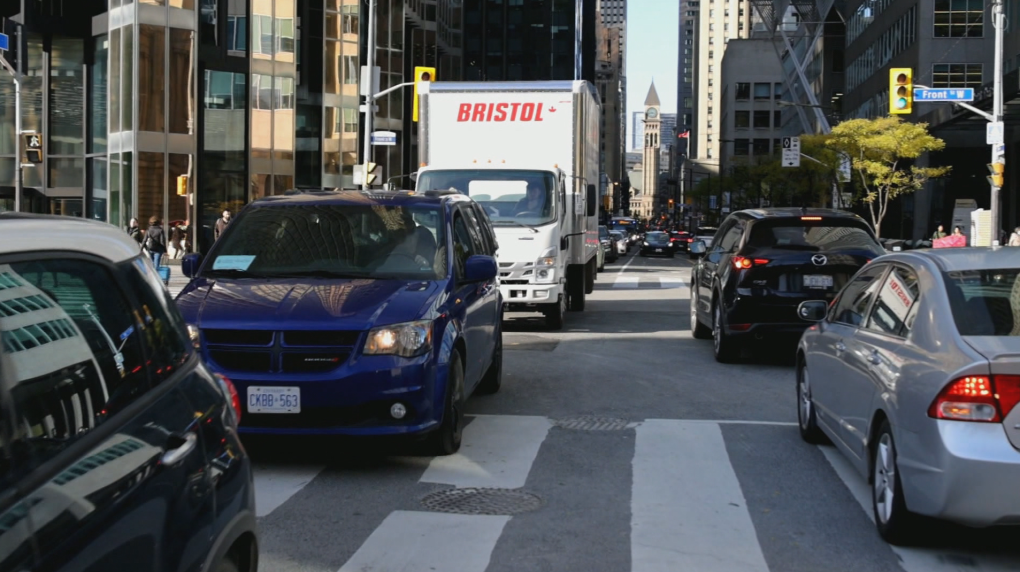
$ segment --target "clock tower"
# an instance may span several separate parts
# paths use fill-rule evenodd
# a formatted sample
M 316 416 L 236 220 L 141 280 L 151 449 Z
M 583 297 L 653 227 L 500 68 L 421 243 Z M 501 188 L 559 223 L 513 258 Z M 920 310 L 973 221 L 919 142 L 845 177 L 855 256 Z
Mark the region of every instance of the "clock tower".
M 640 203 L 641 215 L 647 218 L 655 215 L 655 208 L 658 191 L 660 164 L 660 129 L 661 125 L 660 110 L 660 102 L 653 80 L 644 103 L 645 111 L 643 122 L 644 126 L 643 168 L 643 185 L 641 191 L 642 199 Z

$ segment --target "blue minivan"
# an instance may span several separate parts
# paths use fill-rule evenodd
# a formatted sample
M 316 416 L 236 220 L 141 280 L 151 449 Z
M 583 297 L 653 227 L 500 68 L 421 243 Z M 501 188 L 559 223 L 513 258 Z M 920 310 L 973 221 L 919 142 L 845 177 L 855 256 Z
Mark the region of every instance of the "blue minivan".
M 405 191 L 297 191 L 255 201 L 240 212 L 206 255 L 188 255 L 181 268 L 192 280 L 176 299 L 193 339 L 211 368 L 234 381 L 243 403 L 240 431 L 250 434 L 381 436 L 423 437 L 434 454 L 452 454 L 460 448 L 465 398 L 474 392 L 493 393 L 500 389 L 502 362 L 502 301 L 498 286 L 495 236 L 485 212 L 466 196 L 451 192 L 412 193 Z

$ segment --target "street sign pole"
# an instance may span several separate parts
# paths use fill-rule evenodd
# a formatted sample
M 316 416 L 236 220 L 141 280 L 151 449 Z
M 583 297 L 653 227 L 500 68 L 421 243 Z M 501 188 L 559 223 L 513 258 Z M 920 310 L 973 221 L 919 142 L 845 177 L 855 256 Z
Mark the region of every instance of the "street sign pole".
M 1003 119 L 1003 90 L 1002 79 L 1003 33 L 1005 25 L 1002 0 L 995 0 L 992 7 L 993 23 L 995 34 L 993 85 L 993 92 L 992 123 L 1001 123 Z M 991 231 L 991 239 L 994 244 L 999 240 L 1001 229 L 1000 187 L 993 181 L 991 185 L 990 217 Z M 994 164 L 1001 160 L 1000 153 L 1004 158 L 1004 141 L 992 141 L 991 163 Z
M 370 189 L 369 178 L 369 164 L 371 160 L 371 135 L 373 128 L 374 100 L 373 96 L 375 87 L 373 81 L 376 35 L 375 24 L 376 0 L 368 0 L 368 28 L 366 66 L 368 70 L 368 87 L 365 107 L 364 136 L 364 147 L 362 164 L 364 168 L 362 182 L 362 190 Z
M 24 58 L 23 50 L 18 50 L 18 70 L 11 66 L 0 52 L 0 64 L 11 74 L 15 87 L 15 147 L 17 151 L 16 164 L 16 179 L 14 209 L 16 213 L 21 211 L 23 181 L 22 160 L 20 152 L 21 146 L 22 124 L 21 101 L 21 79 L 20 72 L 21 62 Z M 15 38 L 21 48 L 21 36 L 19 28 L 19 33 Z M 9 42 L 8 36 L 4 35 L 5 43 Z

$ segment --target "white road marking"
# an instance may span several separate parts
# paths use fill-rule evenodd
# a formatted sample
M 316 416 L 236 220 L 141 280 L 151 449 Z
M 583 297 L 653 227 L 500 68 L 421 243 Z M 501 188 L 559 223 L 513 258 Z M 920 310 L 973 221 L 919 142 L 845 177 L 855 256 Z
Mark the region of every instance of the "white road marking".
M 623 275 L 617 277 L 613 284 L 613 289 L 631 289 L 638 288 L 639 286 L 640 277 L 636 276 L 621 276 Z
M 684 282 L 678 278 L 668 278 L 660 277 L 659 279 L 661 288 L 666 289 L 680 288 L 685 286 Z
M 765 421 L 763 420 L 698 420 L 684 420 L 685 423 L 698 424 L 696 423 L 712 424 L 721 425 L 719 424 L 756 425 L 778 426 L 787 427 L 797 427 L 799 423 L 793 422 Z
M 340 570 L 340 572 L 417 572 L 430 571 L 453 572 L 484 572 L 490 564 L 492 552 L 506 524 L 510 520 L 510 516 L 466 515 L 405 511 L 396 511 L 390 514 Z
M 269 514 L 306 486 L 323 470 L 324 466 L 298 466 L 280 465 L 272 466 L 256 464 L 253 469 L 253 475 L 256 499 L 256 515 L 260 518 Z
M 908 572 L 957 572 L 964 570 L 979 572 L 1012 572 L 1016 570 L 1015 556 L 986 554 L 980 552 L 963 550 L 951 550 L 953 556 L 970 558 L 974 565 L 968 563 L 965 568 L 960 565 L 960 558 L 946 558 L 948 551 L 933 549 L 911 548 L 890 546 L 891 550 L 898 556 L 901 567 Z M 848 460 L 834 446 L 818 446 L 836 473 L 863 509 L 870 520 L 874 522 L 872 505 L 871 488 L 866 479 L 862 477 Z
M 769 572 L 741 489 L 727 452 L 720 427 L 716 425 L 673 420 L 649 420 L 638 426 L 633 464 L 631 552 L 633 572 L 711 571 L 716 572 Z
M 433 459 L 419 482 L 448 484 L 461 487 L 523 488 L 542 443 L 545 439 L 552 424 L 547 417 L 530 416 L 480 415 L 465 427 L 461 449 L 457 454 Z

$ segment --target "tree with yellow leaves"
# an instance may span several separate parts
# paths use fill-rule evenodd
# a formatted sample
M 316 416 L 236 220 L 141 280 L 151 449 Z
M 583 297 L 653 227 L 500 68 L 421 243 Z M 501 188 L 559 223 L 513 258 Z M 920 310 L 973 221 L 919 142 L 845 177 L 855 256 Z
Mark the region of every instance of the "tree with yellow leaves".
M 902 195 L 914 192 L 922 188 L 928 180 L 945 176 L 950 171 L 950 167 L 922 167 L 912 164 L 904 166 L 928 152 L 945 149 L 945 142 L 929 133 L 927 124 L 904 122 L 898 117 L 890 116 L 873 119 L 855 119 L 842 122 L 835 126 L 826 141 L 826 145 L 849 156 L 851 160 L 851 170 L 860 189 L 855 199 L 868 204 L 874 233 L 878 236 L 890 201 Z

